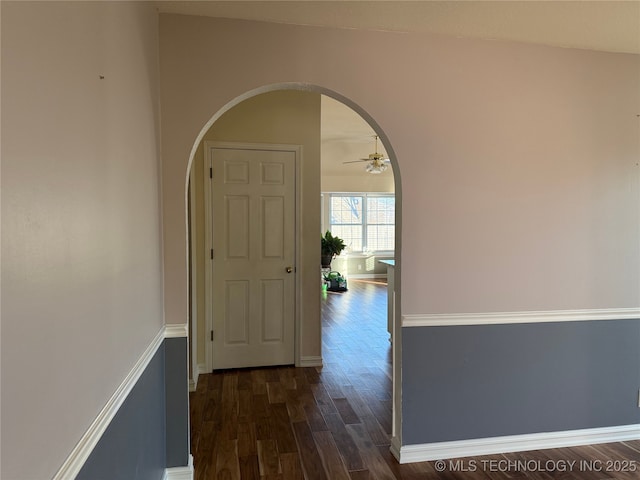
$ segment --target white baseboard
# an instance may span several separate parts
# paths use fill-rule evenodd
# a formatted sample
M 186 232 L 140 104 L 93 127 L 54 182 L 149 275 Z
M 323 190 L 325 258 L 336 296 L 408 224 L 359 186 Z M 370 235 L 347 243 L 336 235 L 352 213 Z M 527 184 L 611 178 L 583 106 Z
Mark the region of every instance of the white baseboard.
M 196 391 L 199 377 L 200 374 L 207 373 L 207 370 L 205 364 L 197 364 L 195 372 L 192 372 L 193 378 L 189 380 L 189 391 L 192 392 Z
M 393 437 L 391 438 L 390 447 L 390 451 L 391 453 L 394 457 L 400 464 L 401 454 L 401 443 L 399 438 L 397 437 Z
M 321 367 L 323 366 L 322 357 L 320 356 L 306 356 L 300 358 L 299 367 Z
M 495 312 L 485 313 L 421 314 L 407 314 L 402 316 L 402 327 L 456 326 L 534 323 L 563 322 L 610 320 L 640 319 L 640 308 L 616 308 L 611 309 L 564 310 L 542 311 Z
M 636 440 L 640 439 L 640 424 L 579 430 L 517 435 L 477 439 L 401 446 L 398 453 L 397 447 L 392 440 L 391 451 L 401 464 L 426 461 L 441 460 L 473 456 L 487 455 L 565 447 Z
M 193 461 L 193 456 L 189 454 L 189 463 L 187 466 L 167 468 L 164 473 L 163 480 L 193 480 L 194 476 Z
M 99 413 L 58 471 L 51 480 L 65 480 L 76 477 L 106 430 L 133 388 L 147 367 L 165 338 L 187 337 L 187 324 L 181 325 L 167 325 L 163 326 L 142 354 L 136 363 L 104 407 Z

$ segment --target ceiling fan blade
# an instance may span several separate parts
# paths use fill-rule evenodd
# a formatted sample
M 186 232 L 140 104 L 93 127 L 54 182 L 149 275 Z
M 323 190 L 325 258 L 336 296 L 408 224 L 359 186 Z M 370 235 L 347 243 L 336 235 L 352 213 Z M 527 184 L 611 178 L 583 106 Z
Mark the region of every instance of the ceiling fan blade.
M 343 162 L 343 164 L 356 163 L 371 161 L 368 159 L 358 159 L 360 160 L 349 161 Z

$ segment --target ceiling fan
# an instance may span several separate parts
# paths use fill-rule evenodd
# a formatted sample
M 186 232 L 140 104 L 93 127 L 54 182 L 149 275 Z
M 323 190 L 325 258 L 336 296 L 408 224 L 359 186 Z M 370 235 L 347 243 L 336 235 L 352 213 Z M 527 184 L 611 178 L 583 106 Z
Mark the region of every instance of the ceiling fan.
M 383 155 L 377 152 L 377 148 L 378 136 L 374 134 L 375 142 L 375 153 L 369 154 L 368 158 L 363 158 L 358 160 L 343 162 L 345 164 L 352 163 L 365 162 L 369 162 L 365 168 L 366 172 L 374 174 L 379 174 L 385 171 L 388 167 L 391 161 Z

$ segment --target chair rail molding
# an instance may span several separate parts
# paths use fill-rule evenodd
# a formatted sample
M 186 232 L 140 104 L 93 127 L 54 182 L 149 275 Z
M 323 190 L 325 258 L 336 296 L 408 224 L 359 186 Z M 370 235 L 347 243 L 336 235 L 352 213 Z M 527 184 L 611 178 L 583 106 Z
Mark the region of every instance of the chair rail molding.
M 408 327 L 463 326 L 480 325 L 509 324 L 590 321 L 635 319 L 640 319 L 640 308 L 611 308 L 606 309 L 560 310 L 475 313 L 427 314 L 408 314 L 402 315 L 402 327 Z

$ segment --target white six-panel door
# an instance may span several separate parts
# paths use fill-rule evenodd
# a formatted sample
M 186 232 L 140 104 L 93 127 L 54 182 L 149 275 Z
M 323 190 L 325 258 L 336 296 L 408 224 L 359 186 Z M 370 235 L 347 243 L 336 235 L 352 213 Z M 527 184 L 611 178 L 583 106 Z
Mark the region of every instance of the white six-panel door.
M 290 150 L 243 146 L 209 146 L 212 174 L 212 244 L 214 253 L 212 263 L 213 369 L 290 364 L 294 363 L 295 347 L 295 212 L 296 150 Z

